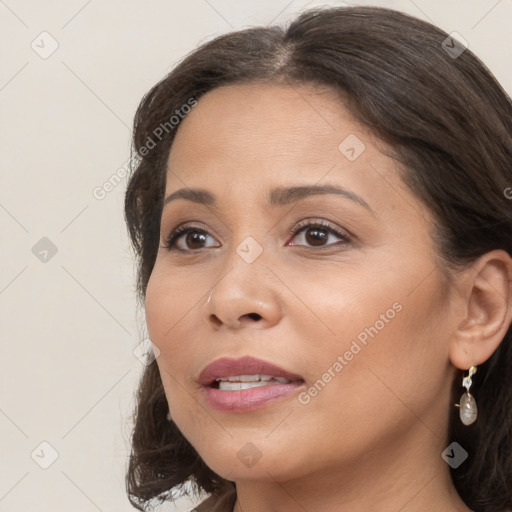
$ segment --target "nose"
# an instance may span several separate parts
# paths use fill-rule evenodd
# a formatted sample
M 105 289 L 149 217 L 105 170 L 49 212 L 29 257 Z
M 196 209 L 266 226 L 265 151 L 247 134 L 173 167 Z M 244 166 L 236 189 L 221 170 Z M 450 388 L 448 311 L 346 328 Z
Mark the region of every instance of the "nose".
M 246 262 L 236 254 L 231 260 L 233 263 L 216 282 L 203 307 L 204 318 L 215 329 L 225 328 L 230 329 L 239 329 L 243 327 L 268 328 L 278 323 L 281 317 L 282 309 L 278 294 L 276 279 L 272 279 L 273 275 L 262 261 Z

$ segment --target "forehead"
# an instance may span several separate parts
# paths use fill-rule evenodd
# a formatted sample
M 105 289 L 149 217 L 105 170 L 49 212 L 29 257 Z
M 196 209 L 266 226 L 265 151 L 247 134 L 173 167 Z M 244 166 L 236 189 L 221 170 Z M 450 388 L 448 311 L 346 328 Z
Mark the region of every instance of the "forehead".
M 412 224 L 411 210 L 424 219 L 428 216 L 428 212 L 411 193 L 399 177 L 397 160 L 388 156 L 392 151 L 346 109 L 334 90 L 312 86 L 300 86 L 257 84 L 222 86 L 204 95 L 180 125 L 169 156 L 166 195 L 183 187 L 207 188 L 228 202 L 236 195 L 241 203 L 251 201 L 254 194 L 264 197 L 264 192 L 278 186 L 322 184 L 324 182 L 335 183 L 365 198 L 375 211 L 390 211 L 397 215 L 407 214 Z
M 368 139 L 370 134 L 363 133 L 365 129 L 345 110 L 332 90 L 310 86 L 298 86 L 247 84 L 220 87 L 208 93 L 200 99 L 196 108 L 189 114 L 180 127 L 170 155 L 171 162 L 183 156 L 189 161 L 194 160 L 213 161 L 217 158 L 236 158 L 242 160 L 262 162 L 298 161 L 316 163 L 336 163 L 341 155 L 338 146 L 346 136 L 356 130 L 361 138 Z M 180 144 L 185 139 L 186 144 Z

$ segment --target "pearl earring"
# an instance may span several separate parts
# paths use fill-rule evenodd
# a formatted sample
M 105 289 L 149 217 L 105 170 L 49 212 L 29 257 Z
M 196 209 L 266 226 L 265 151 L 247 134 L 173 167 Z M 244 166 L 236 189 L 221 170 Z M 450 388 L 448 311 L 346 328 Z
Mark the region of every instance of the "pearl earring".
M 465 425 L 469 425 L 475 422 L 477 418 L 478 411 L 475 399 L 470 393 L 469 390 L 472 384 L 472 376 L 476 373 L 477 369 L 475 365 L 468 369 L 468 375 L 463 378 L 462 386 L 466 388 L 466 392 L 461 396 L 460 403 L 455 405 L 460 408 L 459 413 L 461 421 Z

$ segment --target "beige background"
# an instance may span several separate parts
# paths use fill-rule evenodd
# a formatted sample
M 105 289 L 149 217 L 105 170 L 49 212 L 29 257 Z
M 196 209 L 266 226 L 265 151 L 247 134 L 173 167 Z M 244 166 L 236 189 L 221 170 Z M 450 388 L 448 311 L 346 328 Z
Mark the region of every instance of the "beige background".
M 0 104 L 1 114 L 0 229 L 1 233 L 0 306 L 2 340 L 0 351 L 0 511 L 23 512 L 29 510 L 86 512 L 131 510 L 124 491 L 124 472 L 128 454 L 132 397 L 142 367 L 136 348 L 145 335 L 142 312 L 136 310 L 132 258 L 122 214 L 125 179 L 102 196 L 97 190 L 114 174 L 121 176 L 129 155 L 130 129 L 136 107 L 143 94 L 172 67 L 177 60 L 204 41 L 229 30 L 253 24 L 284 23 L 307 6 L 326 4 L 301 0 L 236 1 L 232 0 L 144 1 L 97 0 L 43 1 L 0 0 Z M 512 0 L 447 1 L 427 0 L 330 2 L 335 5 L 350 4 L 381 5 L 400 9 L 461 35 L 511 94 L 512 90 L 512 32 Z M 184 500 L 176 507 L 169 503 L 162 510 L 187 510 L 191 505 Z

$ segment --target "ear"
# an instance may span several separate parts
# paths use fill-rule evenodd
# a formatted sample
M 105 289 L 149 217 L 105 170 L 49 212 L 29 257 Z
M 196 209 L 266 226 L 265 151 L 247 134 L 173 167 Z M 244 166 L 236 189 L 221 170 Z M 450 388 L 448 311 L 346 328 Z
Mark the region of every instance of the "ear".
M 506 334 L 512 318 L 512 259 L 505 250 L 494 250 L 480 257 L 473 265 L 469 272 L 464 272 L 461 285 L 463 304 L 463 319 L 457 326 L 453 335 L 449 351 L 450 360 L 455 367 L 464 370 L 484 363 L 496 350 Z

